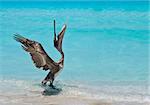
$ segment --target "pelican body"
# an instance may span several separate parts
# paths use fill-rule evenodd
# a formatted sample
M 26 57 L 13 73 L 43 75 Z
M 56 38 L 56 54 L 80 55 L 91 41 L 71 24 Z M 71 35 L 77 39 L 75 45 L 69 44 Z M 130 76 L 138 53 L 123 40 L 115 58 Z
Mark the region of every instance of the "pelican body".
M 34 63 L 37 68 L 41 68 L 46 71 L 49 70 L 49 72 L 45 78 L 42 82 L 43 86 L 44 84 L 45 86 L 48 81 L 50 82 L 50 86 L 53 87 L 53 82 L 57 73 L 62 69 L 63 69 L 64 65 L 64 53 L 62 49 L 62 43 L 64 35 L 66 29 L 66 25 L 63 26 L 62 29 L 58 35 L 56 35 L 55 26 L 55 19 L 54 22 L 54 47 L 58 50 L 61 55 L 61 59 L 57 62 L 56 62 L 48 56 L 48 55 L 40 43 L 33 40 L 31 40 L 22 36 L 18 34 L 16 34 L 14 35 L 14 39 L 22 44 L 23 45 L 21 45 L 24 50 L 30 54 L 32 59 Z

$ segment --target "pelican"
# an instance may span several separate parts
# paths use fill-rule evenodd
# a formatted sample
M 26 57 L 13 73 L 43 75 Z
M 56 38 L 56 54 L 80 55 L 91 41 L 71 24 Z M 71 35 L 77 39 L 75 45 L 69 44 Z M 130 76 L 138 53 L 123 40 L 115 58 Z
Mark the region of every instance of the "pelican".
M 63 25 L 62 30 L 58 33 L 60 34 L 56 35 L 55 26 L 55 19 L 54 22 L 54 46 L 61 55 L 61 59 L 57 62 L 56 62 L 51 58 L 50 58 L 40 43 L 36 41 L 32 40 L 29 39 L 22 36 L 18 34 L 14 34 L 14 38 L 16 41 L 21 43 L 23 45 L 21 45 L 24 50 L 29 53 L 31 57 L 33 62 L 37 68 L 41 68 L 46 71 L 49 70 L 49 72 L 42 82 L 42 85 L 46 85 L 49 80 L 50 84 L 49 87 L 50 85 L 53 89 L 54 87 L 53 82 L 57 73 L 62 69 L 63 69 L 64 65 L 64 53 L 62 49 L 62 43 L 66 28 L 66 25 Z

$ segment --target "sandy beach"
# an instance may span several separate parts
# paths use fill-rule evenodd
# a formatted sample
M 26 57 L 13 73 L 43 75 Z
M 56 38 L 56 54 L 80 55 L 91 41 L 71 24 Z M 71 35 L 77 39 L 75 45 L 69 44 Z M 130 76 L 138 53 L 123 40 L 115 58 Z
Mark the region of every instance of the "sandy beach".
M 8 96 L 4 95 L 2 96 L 1 94 L 0 99 L 1 99 L 0 102 L 1 100 L 0 104 L 3 105 L 11 105 L 9 104 L 14 105 L 111 105 L 111 103 L 109 102 L 107 102 L 100 100 L 89 99 L 77 97 L 72 97 L 56 96 L 33 96 L 35 97 L 31 96 Z
M 112 93 L 112 95 L 110 89 L 115 90 L 115 89 L 119 90 L 119 87 L 118 87 L 113 88 L 113 86 L 108 86 L 111 88 L 109 88 L 105 86 L 101 87 L 100 86 L 98 90 L 94 90 L 91 88 L 66 84 L 62 84 L 61 82 L 56 83 L 57 89 L 53 89 L 48 86 L 42 86 L 36 82 L 32 82 L 20 80 L 1 80 L 0 83 L 0 105 L 149 105 L 149 97 L 144 96 L 140 95 L 139 96 L 135 95 L 119 95 L 119 91 L 117 95 L 116 92 Z M 124 90 L 121 90 L 122 94 Z M 127 87 L 130 88 L 134 88 L 132 87 Z M 120 87 L 120 88 L 124 88 L 122 87 Z M 142 90 L 137 90 L 140 91 Z
M 59 96 L 42 96 L 44 95 L 34 96 L 18 95 L 14 95 L 10 96 L 6 95 L 0 95 L 0 105 L 149 105 L 148 101 L 147 103 L 143 103 L 131 102 L 121 102 L 121 101 L 112 102 L 108 100 L 107 101 L 105 100 L 94 99 L 90 98 L 79 97 L 75 97 Z

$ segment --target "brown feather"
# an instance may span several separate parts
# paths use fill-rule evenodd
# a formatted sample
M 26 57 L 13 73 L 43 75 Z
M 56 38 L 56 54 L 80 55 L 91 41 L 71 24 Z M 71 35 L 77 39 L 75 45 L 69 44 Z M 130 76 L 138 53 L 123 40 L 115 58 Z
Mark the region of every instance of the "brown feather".
M 50 71 L 46 77 L 42 82 L 42 84 L 44 84 L 48 82 L 46 81 L 50 81 L 50 85 L 53 86 L 53 84 L 54 78 L 59 71 L 63 68 L 64 62 L 64 54 L 62 50 L 62 43 L 64 35 L 66 29 L 66 25 L 64 25 L 62 29 L 56 38 L 55 25 L 55 19 L 54 21 L 54 47 L 59 51 L 62 56 L 60 60 L 58 62 L 54 62 L 47 54 L 40 43 L 37 42 L 26 38 L 21 36 L 22 35 L 16 34 L 14 35 L 14 39 L 22 44 L 22 48 L 31 55 L 32 60 L 36 67 L 38 68 L 42 68 L 44 70 L 50 70 Z
M 43 70 L 48 70 L 49 68 L 52 72 L 54 67 L 55 69 L 57 65 L 58 67 L 58 64 L 53 61 L 47 54 L 40 43 L 37 42 L 26 38 L 21 36 L 22 35 L 15 35 L 14 37 L 16 41 L 17 41 L 23 44 L 21 45 L 25 51 L 29 52 L 31 56 L 33 62 L 37 68 L 43 68 Z
M 54 40 L 54 45 L 57 50 L 61 53 L 63 52 L 62 49 L 62 43 L 64 35 L 66 29 L 66 25 L 64 25 L 62 29 L 58 35 L 56 40 L 56 37 Z

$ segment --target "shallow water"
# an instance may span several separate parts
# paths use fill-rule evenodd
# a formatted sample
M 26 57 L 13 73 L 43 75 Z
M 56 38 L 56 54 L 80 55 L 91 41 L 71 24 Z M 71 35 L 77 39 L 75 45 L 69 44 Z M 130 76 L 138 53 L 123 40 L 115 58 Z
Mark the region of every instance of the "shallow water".
M 57 33 L 59 31 L 64 23 L 68 25 L 63 44 L 63 48 L 65 53 L 65 66 L 63 70 L 56 79 L 55 85 L 63 90 L 58 95 L 82 97 L 115 101 L 140 103 L 149 102 L 149 94 L 150 96 L 149 85 L 148 50 L 149 41 L 148 16 L 148 2 L 1 2 L 0 13 L 1 18 L 0 36 L 1 34 L 0 43 L 1 43 L 0 50 L 0 80 L 1 84 L 0 89 L 0 95 L 4 94 L 9 96 L 18 95 L 36 96 L 41 95 L 41 91 L 45 89 L 39 85 L 41 81 L 47 73 L 41 70 L 35 68 L 28 54 L 24 51 L 23 51 L 18 43 L 14 41 L 12 37 L 14 33 L 18 33 L 32 39 L 40 42 L 51 57 L 56 60 L 59 60 L 60 56 L 53 46 L 53 20 L 56 19 Z

